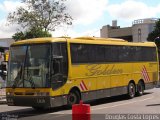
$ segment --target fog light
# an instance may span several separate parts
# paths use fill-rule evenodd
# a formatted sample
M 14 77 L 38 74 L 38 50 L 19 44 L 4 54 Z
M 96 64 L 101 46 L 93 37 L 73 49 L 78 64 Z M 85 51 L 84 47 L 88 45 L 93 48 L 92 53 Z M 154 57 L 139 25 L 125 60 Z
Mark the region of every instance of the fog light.
M 12 103 L 13 103 L 13 99 L 9 98 L 8 97 L 7 102 Z

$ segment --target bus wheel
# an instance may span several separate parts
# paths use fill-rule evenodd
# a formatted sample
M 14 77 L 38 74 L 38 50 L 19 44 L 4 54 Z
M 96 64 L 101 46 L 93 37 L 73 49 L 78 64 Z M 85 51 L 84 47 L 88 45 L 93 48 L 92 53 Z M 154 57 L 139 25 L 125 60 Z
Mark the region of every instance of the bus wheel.
M 138 96 L 142 96 L 144 93 L 144 85 L 142 81 L 139 81 L 137 87 L 137 94 Z
M 135 92 L 136 92 L 135 86 L 133 82 L 130 82 L 128 86 L 128 96 L 129 98 L 133 98 L 135 96 Z
M 74 91 L 71 91 L 68 96 L 67 98 L 68 104 L 69 108 L 70 107 L 74 104 L 78 104 L 80 100 L 80 96 L 78 92 L 76 91 L 72 92 Z

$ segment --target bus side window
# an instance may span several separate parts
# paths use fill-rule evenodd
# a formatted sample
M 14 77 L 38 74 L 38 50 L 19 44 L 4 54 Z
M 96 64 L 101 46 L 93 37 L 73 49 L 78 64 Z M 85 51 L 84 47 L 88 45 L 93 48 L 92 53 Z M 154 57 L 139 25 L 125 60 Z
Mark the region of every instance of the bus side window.
M 60 73 L 61 73 L 60 68 L 60 64 L 59 60 L 54 59 L 53 61 L 53 65 L 52 68 L 53 66 L 52 74 L 54 75 Z
M 51 70 L 52 80 L 52 87 L 53 89 L 57 89 L 63 85 L 64 85 L 67 80 L 68 72 L 68 64 L 67 49 L 67 44 L 65 43 L 53 43 L 53 47 L 52 51 L 53 49 L 52 66 Z

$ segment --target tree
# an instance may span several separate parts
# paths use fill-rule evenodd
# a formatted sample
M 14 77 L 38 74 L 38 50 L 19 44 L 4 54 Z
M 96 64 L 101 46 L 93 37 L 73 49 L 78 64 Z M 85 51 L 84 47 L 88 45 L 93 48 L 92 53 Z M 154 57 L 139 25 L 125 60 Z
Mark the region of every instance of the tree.
M 65 5 L 65 1 L 67 0 L 22 0 L 22 4 L 23 2 L 26 7 L 19 7 L 16 12 L 15 10 L 13 13 L 9 13 L 8 17 L 8 21 L 11 23 L 15 23 L 19 24 L 24 28 L 41 28 L 45 31 L 54 31 L 56 27 L 57 27 L 63 24 L 72 25 L 72 19 L 70 15 L 66 12 L 67 10 Z
M 66 10 L 65 1 L 67 0 L 22 0 L 22 3 L 24 3 L 25 7 L 21 7 L 17 8 L 17 10 L 11 13 L 9 13 L 8 18 L 9 23 L 15 23 L 21 25 L 23 29 L 26 29 L 26 31 L 22 32 L 22 31 L 15 33 L 12 37 L 13 39 L 18 40 L 26 39 L 30 38 L 45 37 L 51 37 L 51 34 L 47 31 L 53 31 L 57 28 L 56 27 L 66 24 L 67 25 L 72 25 L 72 20 L 71 16 L 67 13 L 67 8 Z
M 153 41 L 158 37 L 160 37 L 160 18 L 156 23 L 156 24 L 153 31 L 150 33 L 149 34 L 147 40 L 149 41 Z
M 27 39 L 33 38 L 46 37 L 51 37 L 52 36 L 48 31 L 44 31 L 40 28 L 31 28 L 30 30 L 23 32 L 22 31 L 15 33 L 12 37 L 15 41 Z
M 25 38 L 25 36 L 23 32 L 21 31 L 16 33 L 12 36 L 12 40 L 13 39 L 16 41 L 20 40 L 24 40 Z
M 147 40 L 150 41 L 156 42 L 155 43 L 158 49 L 158 55 L 159 57 L 160 58 L 160 18 L 156 23 L 154 30 L 149 34 Z M 159 58 L 159 60 L 160 63 L 160 59 Z

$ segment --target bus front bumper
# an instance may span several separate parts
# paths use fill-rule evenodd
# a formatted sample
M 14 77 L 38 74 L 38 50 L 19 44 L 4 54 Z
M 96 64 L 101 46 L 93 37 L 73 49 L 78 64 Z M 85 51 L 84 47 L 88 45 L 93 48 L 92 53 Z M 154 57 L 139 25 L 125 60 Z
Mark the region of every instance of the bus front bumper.
M 8 96 L 6 97 L 7 103 L 10 106 L 31 106 L 46 107 L 55 107 L 65 105 L 67 104 L 67 97 L 65 96 L 58 96 L 54 97 L 48 96 Z
M 9 106 L 33 106 L 46 107 L 50 107 L 50 97 L 48 96 L 42 96 L 44 97 L 40 96 L 8 96 L 6 97 L 7 103 Z

